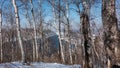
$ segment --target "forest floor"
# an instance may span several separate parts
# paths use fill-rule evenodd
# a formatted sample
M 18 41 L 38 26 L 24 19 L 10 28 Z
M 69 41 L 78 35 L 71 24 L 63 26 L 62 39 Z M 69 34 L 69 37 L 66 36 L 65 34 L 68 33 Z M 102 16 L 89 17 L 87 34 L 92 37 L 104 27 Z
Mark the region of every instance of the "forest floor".
M 81 68 L 81 66 L 77 64 L 71 65 L 67 65 L 56 63 L 45 63 L 41 62 L 37 63 L 39 62 L 30 63 L 30 65 L 22 65 L 22 63 L 18 62 L 11 62 L 9 63 L 4 63 L 0 64 L 0 68 Z

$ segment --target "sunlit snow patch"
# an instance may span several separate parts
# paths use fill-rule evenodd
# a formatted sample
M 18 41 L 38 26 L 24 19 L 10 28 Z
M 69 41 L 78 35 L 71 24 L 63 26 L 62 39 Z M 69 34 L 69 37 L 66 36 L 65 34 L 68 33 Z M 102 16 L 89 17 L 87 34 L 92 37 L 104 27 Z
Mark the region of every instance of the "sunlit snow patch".
M 22 65 L 22 63 L 18 62 L 12 62 L 10 63 L 6 63 L 0 64 L 0 68 L 81 68 L 80 65 L 74 64 L 76 65 L 67 65 L 56 63 L 48 63 L 38 62 L 40 63 L 36 62 L 32 63 L 29 65 Z

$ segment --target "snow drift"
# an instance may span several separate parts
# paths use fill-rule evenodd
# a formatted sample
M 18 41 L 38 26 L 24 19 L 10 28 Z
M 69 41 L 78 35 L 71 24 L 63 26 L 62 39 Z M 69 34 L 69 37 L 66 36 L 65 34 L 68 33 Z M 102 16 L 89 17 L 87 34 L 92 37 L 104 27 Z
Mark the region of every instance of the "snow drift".
M 77 64 L 73 65 L 67 65 L 56 63 L 45 63 L 41 62 L 37 63 L 37 62 L 32 63 L 29 65 L 22 65 L 22 63 L 18 62 L 12 62 L 10 63 L 4 63 L 0 64 L 0 68 L 81 68 L 81 66 Z

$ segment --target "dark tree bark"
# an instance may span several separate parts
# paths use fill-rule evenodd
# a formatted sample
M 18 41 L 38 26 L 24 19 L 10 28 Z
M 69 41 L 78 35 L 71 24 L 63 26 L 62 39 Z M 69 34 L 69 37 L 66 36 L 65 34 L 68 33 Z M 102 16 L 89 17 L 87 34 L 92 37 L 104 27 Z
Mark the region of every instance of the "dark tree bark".
M 93 66 L 91 56 L 91 49 L 92 43 L 91 45 L 92 40 L 91 42 L 91 37 L 90 24 L 89 18 L 90 12 L 90 7 L 86 0 L 82 0 L 82 4 L 83 8 L 80 19 L 81 21 L 81 30 L 83 38 L 83 42 L 84 52 L 84 58 L 85 56 L 84 61 L 83 67 L 86 68 L 93 68 Z
M 117 20 L 116 16 L 115 12 L 116 14 L 115 9 L 115 0 L 102 0 L 102 19 L 104 30 L 104 44 L 107 54 L 106 52 L 107 62 L 107 66 L 108 68 L 112 68 L 113 63 L 115 63 L 115 60 L 114 62 L 116 55 L 117 57 L 116 53 L 117 54 L 118 38 L 118 31 Z
M 90 32 L 90 27 L 89 18 L 87 14 L 83 12 L 81 15 L 81 19 L 82 29 L 83 38 L 85 38 L 83 40 L 84 44 L 82 45 L 84 45 L 85 59 L 85 63 L 84 68 L 92 68 L 90 60 L 90 48 L 91 44 L 90 41 L 91 43 Z

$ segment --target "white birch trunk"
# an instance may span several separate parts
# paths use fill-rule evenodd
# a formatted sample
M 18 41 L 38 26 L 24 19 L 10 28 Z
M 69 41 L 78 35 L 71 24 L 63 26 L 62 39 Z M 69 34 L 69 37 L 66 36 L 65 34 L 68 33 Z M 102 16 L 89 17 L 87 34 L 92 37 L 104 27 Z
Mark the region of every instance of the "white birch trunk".
M 68 38 L 69 42 L 68 40 L 69 49 L 70 61 L 72 65 L 73 63 L 72 58 L 71 45 L 70 33 L 70 29 L 69 16 L 69 5 L 67 1 L 66 2 L 66 12 L 67 24 L 68 22 L 67 27 L 67 32 Z
M 36 52 L 36 61 L 38 61 L 38 56 L 39 58 L 38 53 L 38 47 L 37 42 L 37 38 L 36 34 L 37 36 L 36 28 L 35 17 L 33 11 L 33 4 L 32 0 L 30 0 L 31 4 L 32 9 L 31 7 L 32 10 L 31 11 L 33 19 L 33 23 L 34 33 L 34 40 Z
M 39 11 L 40 15 L 39 13 L 40 17 L 40 27 L 39 25 L 40 29 L 40 34 L 41 42 L 39 43 L 41 43 L 39 47 L 41 48 L 41 54 L 43 62 L 44 60 L 44 43 L 45 41 L 43 33 L 43 24 L 42 11 L 42 2 L 43 1 L 39 0 L 39 9 L 40 7 Z
M 62 42 L 61 42 L 61 30 L 60 30 L 61 28 L 60 28 L 61 24 L 60 24 L 60 13 L 59 13 L 59 27 L 57 27 L 57 32 L 58 32 L 59 45 L 60 45 L 60 53 L 61 53 L 62 62 L 65 63 L 64 52 L 63 52 Z M 54 5 L 55 3 L 54 3 L 54 0 L 51 1 L 53 2 L 54 24 L 56 24 L 56 14 L 55 13 Z M 60 9 L 60 3 L 59 3 L 59 9 Z M 60 10 L 59 11 L 60 12 Z M 59 1 L 60 2 L 60 1 Z
M 33 61 L 35 61 L 35 46 L 34 42 L 32 42 L 33 44 Z
M 18 9 L 16 5 L 16 0 L 12 0 L 13 5 L 15 13 L 16 21 L 16 26 L 18 27 L 16 27 L 18 39 L 19 47 L 20 45 L 22 59 L 21 62 L 24 63 L 25 59 L 24 51 L 22 41 L 21 36 L 20 25 L 20 21 L 18 13 Z
M 33 50 L 32 49 L 33 55 L 32 54 L 33 57 L 33 61 L 35 61 L 35 48 L 34 41 L 32 41 L 32 46 L 33 44 L 32 48 Z M 27 12 L 26 19 L 28 20 L 30 28 L 32 28 L 32 26 L 29 19 L 28 9 L 27 8 Z M 33 33 L 29 33 L 33 36 L 32 37 L 34 36 Z

